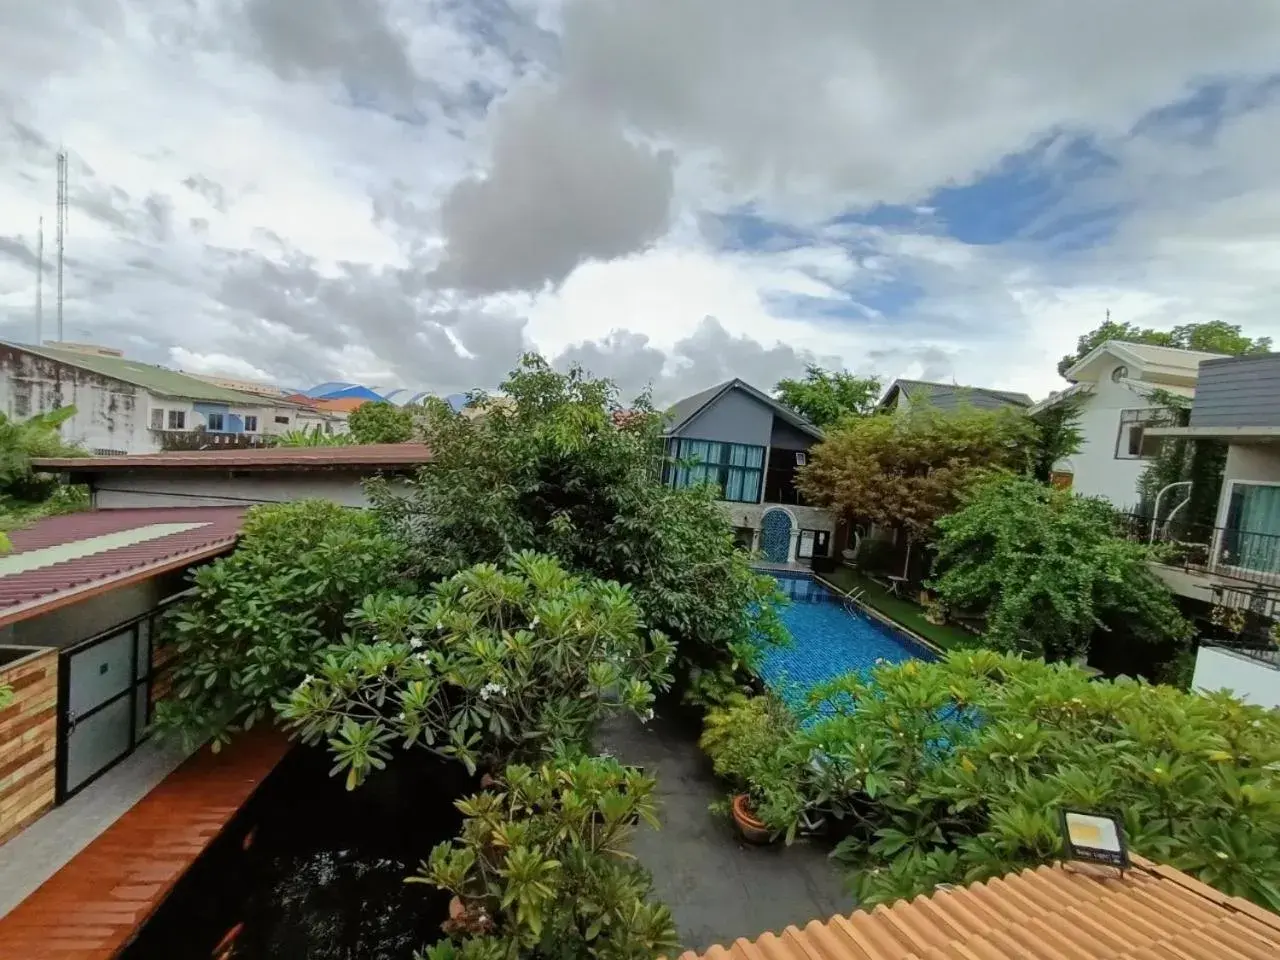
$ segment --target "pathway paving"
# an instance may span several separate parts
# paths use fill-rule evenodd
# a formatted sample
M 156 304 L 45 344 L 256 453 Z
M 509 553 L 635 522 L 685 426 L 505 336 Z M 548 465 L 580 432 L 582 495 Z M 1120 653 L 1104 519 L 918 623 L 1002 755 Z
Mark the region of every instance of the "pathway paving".
M 743 844 L 727 819 L 709 814 L 708 805 L 724 796 L 724 787 L 715 777 L 692 732 L 676 716 L 661 714 L 646 726 L 631 718 L 613 720 L 600 731 L 597 744 L 624 762 L 639 765 L 657 777 L 662 830 L 642 829 L 635 839 L 633 851 L 654 876 L 655 894 L 671 907 L 684 947 L 701 952 L 716 944 L 728 945 L 738 936 L 753 939 L 765 931 L 781 932 L 790 923 L 798 926 L 854 910 L 853 898 L 843 889 L 843 876 L 823 847 L 804 843 L 758 847 Z
M 220 832 L 281 759 L 290 745 L 282 734 L 256 730 L 239 738 L 217 755 L 204 749 L 192 756 L 0 921 L 0 958 L 19 960 L 112 960 L 166 896 L 187 869 Z

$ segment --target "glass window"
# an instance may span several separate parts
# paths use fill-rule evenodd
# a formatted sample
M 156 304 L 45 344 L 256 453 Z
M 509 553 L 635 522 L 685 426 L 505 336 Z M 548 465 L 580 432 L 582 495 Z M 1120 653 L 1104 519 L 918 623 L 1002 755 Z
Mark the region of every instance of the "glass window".
M 206 420 L 206 426 L 209 431 L 219 432 L 224 430 L 224 415 L 221 413 L 208 413 Z
M 185 411 L 177 410 L 168 410 L 168 429 L 185 429 Z
M 669 451 L 672 463 L 667 472 L 669 483 L 678 489 L 705 483 L 715 484 L 719 491 L 720 498 L 729 502 L 759 502 L 763 470 L 764 448 L 757 446 L 688 439 L 672 440 Z
M 150 420 L 151 429 L 160 430 L 164 428 L 165 424 L 164 416 L 166 412 L 160 408 L 151 409 Z
M 258 429 L 258 416 L 246 416 L 244 419 L 244 428 L 245 432 L 256 432 Z
M 277 424 L 288 425 L 290 421 L 288 416 L 275 416 L 273 421 Z
M 1159 408 L 1146 409 L 1122 410 L 1115 456 L 1119 459 L 1151 459 L 1158 455 L 1161 447 L 1161 437 L 1145 437 L 1145 428 L 1160 425 L 1168 425 L 1169 419 L 1165 411 Z
M 1280 572 L 1280 486 L 1243 483 L 1232 483 L 1228 508 L 1227 527 L 1223 534 L 1220 557 L 1222 563 L 1255 571 L 1274 573 Z

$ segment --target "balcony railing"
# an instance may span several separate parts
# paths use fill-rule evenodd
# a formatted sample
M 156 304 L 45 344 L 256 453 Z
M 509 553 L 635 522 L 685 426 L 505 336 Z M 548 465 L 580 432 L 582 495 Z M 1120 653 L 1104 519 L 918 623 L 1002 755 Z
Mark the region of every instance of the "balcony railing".
M 775 504 L 799 506 L 806 506 L 810 505 L 792 484 L 777 482 L 766 482 L 763 503 L 768 504 Z
M 1156 546 L 1158 562 L 1247 584 L 1280 587 L 1280 535 L 1233 528 L 1155 519 L 1130 514 L 1124 518 L 1129 538 Z

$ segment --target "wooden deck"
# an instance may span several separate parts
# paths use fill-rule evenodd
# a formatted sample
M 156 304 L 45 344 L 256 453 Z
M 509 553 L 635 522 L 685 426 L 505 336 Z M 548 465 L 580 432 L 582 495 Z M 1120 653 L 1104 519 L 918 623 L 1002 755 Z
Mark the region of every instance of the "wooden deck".
M 188 868 L 222 830 L 286 753 L 290 742 L 277 732 L 255 731 L 236 740 L 217 755 L 206 749 L 197 752 L 5 917 L 0 918 L 0 960 L 110 960 L 119 954 Z

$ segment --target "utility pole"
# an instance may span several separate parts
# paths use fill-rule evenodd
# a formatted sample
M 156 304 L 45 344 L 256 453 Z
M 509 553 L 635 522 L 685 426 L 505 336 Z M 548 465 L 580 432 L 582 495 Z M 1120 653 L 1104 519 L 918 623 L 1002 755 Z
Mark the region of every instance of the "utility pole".
M 44 262 L 43 217 L 40 217 L 38 223 L 37 254 L 37 265 L 36 269 L 37 281 L 35 308 L 35 346 L 40 346 L 42 342 L 43 304 L 43 276 Z
M 57 327 L 57 339 L 60 343 L 64 338 L 63 323 L 64 301 L 64 287 L 63 283 L 64 267 L 64 248 L 67 225 L 67 155 L 65 151 L 60 151 L 57 156 L 58 191 L 57 196 L 57 290 L 56 307 Z

